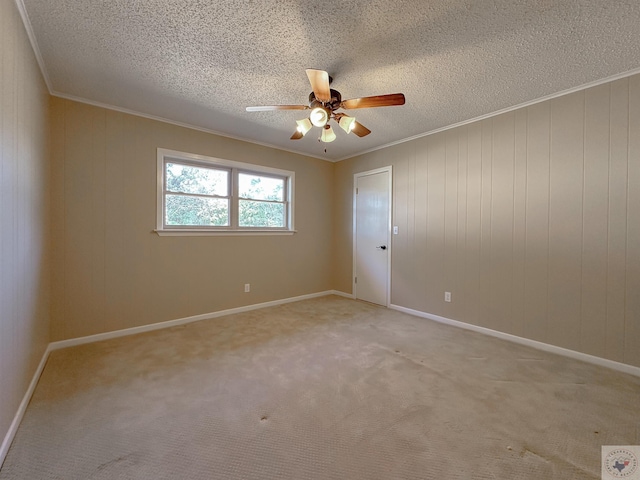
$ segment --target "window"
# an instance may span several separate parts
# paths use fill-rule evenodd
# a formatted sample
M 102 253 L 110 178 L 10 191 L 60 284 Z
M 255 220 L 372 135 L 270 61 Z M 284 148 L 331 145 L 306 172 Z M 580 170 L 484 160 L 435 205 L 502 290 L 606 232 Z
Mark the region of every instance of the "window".
M 293 234 L 293 194 L 294 172 L 161 149 L 158 149 L 158 195 L 157 232 L 161 235 L 256 234 Z

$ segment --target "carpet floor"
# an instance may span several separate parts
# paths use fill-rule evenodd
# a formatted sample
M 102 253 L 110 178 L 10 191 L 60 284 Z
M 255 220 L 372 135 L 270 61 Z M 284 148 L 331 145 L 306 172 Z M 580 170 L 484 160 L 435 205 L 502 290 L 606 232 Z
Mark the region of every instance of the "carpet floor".
M 91 479 L 357 480 L 392 479 L 601 479 L 601 445 L 640 445 L 640 378 L 353 300 L 328 296 L 52 352 L 0 474 L 0 480 Z

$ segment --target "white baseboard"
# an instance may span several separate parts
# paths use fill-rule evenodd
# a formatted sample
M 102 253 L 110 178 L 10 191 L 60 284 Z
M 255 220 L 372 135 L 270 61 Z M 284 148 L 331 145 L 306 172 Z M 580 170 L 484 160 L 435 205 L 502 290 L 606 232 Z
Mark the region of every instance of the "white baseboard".
M 54 342 L 50 343 L 50 350 L 54 350 L 130 335 L 162 329 L 208 319 L 270 307 L 333 294 L 347 296 L 348 295 L 337 291 L 330 290 L 325 291 L 256 304 L 233 308 L 225 310 L 197 315 L 146 325 L 119 330 L 92 335 Z
M 640 368 L 626 364 L 553 345 L 482 327 L 424 312 L 392 304 L 389 308 L 423 318 L 429 319 L 437 322 L 480 333 L 548 352 L 579 360 L 625 373 L 640 377 Z
M 331 294 L 339 296 L 346 298 L 353 299 L 355 298 L 353 294 L 348 293 L 340 291 L 334 290 L 330 291 L 330 295 Z
M 0 446 L 0 468 L 1 468 L 24 415 L 47 361 L 51 349 L 49 344 L 44 352 L 40 362 L 26 391 L 10 426 Z

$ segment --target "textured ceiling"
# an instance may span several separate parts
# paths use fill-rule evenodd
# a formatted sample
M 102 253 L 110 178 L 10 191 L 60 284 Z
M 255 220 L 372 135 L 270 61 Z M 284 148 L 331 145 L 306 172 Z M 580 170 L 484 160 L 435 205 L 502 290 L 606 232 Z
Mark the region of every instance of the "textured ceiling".
M 41 55 L 52 93 L 159 117 L 251 141 L 331 160 L 345 158 L 394 142 L 635 69 L 640 67 L 640 2 L 636 0 L 403 0 L 328 0 L 320 1 L 286 0 L 22 0 Z M 406 105 L 349 111 L 373 133 L 362 139 L 336 128 L 337 140 L 329 144 L 319 143 L 317 128 L 298 141 L 289 140 L 303 111 L 245 112 L 246 105 L 305 104 L 311 90 L 305 68 L 327 69 L 343 99 L 398 92 L 406 94 Z

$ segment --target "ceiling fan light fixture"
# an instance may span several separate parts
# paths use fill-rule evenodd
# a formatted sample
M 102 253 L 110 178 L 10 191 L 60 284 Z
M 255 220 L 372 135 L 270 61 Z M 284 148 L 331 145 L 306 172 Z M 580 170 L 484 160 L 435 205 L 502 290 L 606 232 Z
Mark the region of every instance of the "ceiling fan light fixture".
M 321 141 L 327 143 L 333 142 L 336 138 L 335 132 L 333 130 L 330 125 L 325 125 L 322 132 L 321 137 Z
M 342 115 L 339 120 L 339 126 L 348 134 L 352 131 L 355 126 L 355 118 L 346 115 Z
M 315 126 L 320 127 L 324 127 L 327 123 L 329 119 L 329 112 L 325 108 L 319 107 L 315 107 L 311 112 L 309 118 L 310 122 Z
M 332 142 L 336 139 L 335 133 L 328 124 L 333 119 L 347 134 L 353 132 L 355 136 L 362 137 L 368 136 L 372 132 L 353 117 L 336 111 L 343 108 L 347 110 L 354 109 L 392 106 L 405 104 L 404 94 L 400 93 L 370 96 L 355 98 L 343 101 L 340 92 L 330 88 L 331 78 L 325 70 L 307 69 L 306 71 L 312 90 L 309 96 L 309 102 L 305 105 L 271 105 L 246 107 L 247 112 L 259 112 L 283 110 L 306 110 L 310 111 L 309 117 L 302 120 L 297 120 L 297 126 L 290 140 L 298 140 L 304 137 L 314 126 L 322 129 L 319 140 L 327 143 Z
M 297 125 L 297 131 L 304 135 L 312 128 L 312 124 L 310 120 L 307 118 L 304 119 L 296 121 Z

